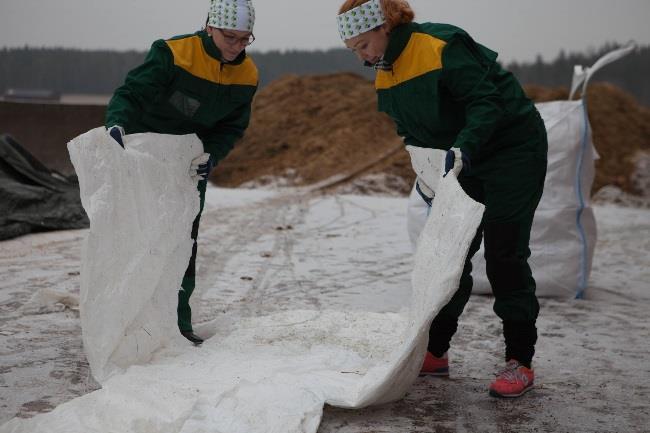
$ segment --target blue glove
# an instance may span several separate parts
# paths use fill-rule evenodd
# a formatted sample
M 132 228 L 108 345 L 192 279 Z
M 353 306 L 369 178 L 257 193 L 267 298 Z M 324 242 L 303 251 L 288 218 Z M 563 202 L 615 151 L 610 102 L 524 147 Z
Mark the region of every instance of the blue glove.
M 430 188 L 423 183 L 421 185 L 419 178 L 416 182 L 416 190 L 424 201 L 430 208 L 432 205 L 432 201 L 435 194 Z
M 124 128 L 118 125 L 111 126 L 113 127 L 108 128 L 108 132 L 111 137 L 124 149 L 124 145 L 122 137 L 126 134 L 125 133 Z
M 200 164 L 199 165 L 197 169 L 197 175 L 201 176 L 203 179 L 207 179 L 214 165 L 212 162 L 212 158 L 210 157 L 207 162 Z
M 206 179 L 214 166 L 213 159 L 209 153 L 203 153 L 197 157 L 192 160 L 190 168 L 190 175 L 194 181 L 198 182 Z
M 463 169 L 465 169 L 465 173 L 469 171 L 471 166 L 469 156 L 460 149 L 458 148 L 452 148 L 447 151 L 445 162 L 445 172 L 443 176 L 444 178 L 452 170 L 457 178 Z

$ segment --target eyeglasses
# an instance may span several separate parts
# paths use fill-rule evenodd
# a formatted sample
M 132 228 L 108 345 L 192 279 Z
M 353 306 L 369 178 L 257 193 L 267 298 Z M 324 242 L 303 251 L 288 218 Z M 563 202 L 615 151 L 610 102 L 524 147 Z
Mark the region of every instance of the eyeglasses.
M 222 35 L 225 42 L 229 45 L 234 46 L 239 45 L 250 46 L 255 40 L 255 36 L 251 33 L 248 37 L 239 38 L 231 34 L 226 33 L 221 29 L 217 29 Z

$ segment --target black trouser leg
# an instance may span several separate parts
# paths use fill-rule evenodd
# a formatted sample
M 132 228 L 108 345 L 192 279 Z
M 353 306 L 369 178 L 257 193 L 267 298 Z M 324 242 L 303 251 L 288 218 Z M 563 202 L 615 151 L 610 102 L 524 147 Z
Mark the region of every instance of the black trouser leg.
M 207 180 L 198 181 L 198 189 L 200 196 L 200 209 L 192 225 L 191 237 L 193 240 L 192 254 L 181 284 L 181 288 L 178 293 L 177 318 L 177 323 L 180 331 L 192 331 L 191 310 L 189 302 L 191 296 L 195 288 L 195 278 L 197 249 L 197 244 L 199 225 L 205 199 L 205 193 L 207 185 Z
M 506 349 L 505 360 L 514 359 L 529 367 L 534 356 L 537 337 L 536 321 L 539 313 L 539 305 L 536 295 L 536 285 L 528 261 L 530 256 L 529 241 L 535 212 L 543 191 L 546 169 L 545 132 L 539 119 L 540 136 L 540 152 L 528 154 L 505 154 L 493 160 L 491 169 L 484 176 L 486 213 L 484 220 L 484 241 L 487 276 L 494 295 L 494 311 L 502 321 Z
M 528 261 L 530 253 L 528 246 L 530 227 L 532 220 L 532 216 L 530 221 L 486 224 L 484 229 L 487 273 L 495 299 L 494 304 L 494 311 L 503 320 L 504 335 L 506 346 L 505 360 L 514 359 L 525 365 L 530 366 L 533 356 L 537 335 L 535 323 L 539 312 L 539 305 L 535 293 L 536 287 Z

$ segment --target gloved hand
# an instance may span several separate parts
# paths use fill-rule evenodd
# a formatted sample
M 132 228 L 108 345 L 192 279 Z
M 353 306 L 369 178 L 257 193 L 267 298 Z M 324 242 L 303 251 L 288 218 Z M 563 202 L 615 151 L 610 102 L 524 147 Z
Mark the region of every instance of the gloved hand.
M 417 180 L 422 190 L 424 190 L 423 183 L 427 189 L 433 192 L 427 196 L 433 197 L 433 193 L 437 188 L 444 173 L 444 162 L 446 154 L 445 150 L 429 148 L 424 148 L 415 146 L 407 145 L 406 149 L 410 155 L 412 168 L 417 177 Z M 425 191 L 425 196 L 429 193 Z
M 432 205 L 432 201 L 436 193 L 430 188 L 418 177 L 416 181 L 416 190 L 422 198 L 427 204 L 430 208 Z
M 190 176 L 194 182 L 198 182 L 207 178 L 211 170 L 212 166 L 210 155 L 209 153 L 204 153 L 197 157 L 192 160 L 189 172 Z
M 444 178 L 452 170 L 456 177 L 458 177 L 464 168 L 466 172 L 470 170 L 470 161 L 468 155 L 458 148 L 452 148 L 447 151 L 445 162 L 445 172 L 443 176 Z
M 124 128 L 118 125 L 114 125 L 106 129 L 111 137 L 124 149 L 124 145 L 122 137 L 126 134 Z

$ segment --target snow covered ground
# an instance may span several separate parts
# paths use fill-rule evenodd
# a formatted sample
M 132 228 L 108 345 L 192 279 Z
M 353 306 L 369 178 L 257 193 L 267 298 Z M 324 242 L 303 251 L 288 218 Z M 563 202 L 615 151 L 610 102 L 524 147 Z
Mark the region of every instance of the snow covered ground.
M 472 297 L 451 350 L 451 379 L 420 378 L 404 400 L 383 406 L 354 411 L 326 407 L 319 432 L 556 432 L 644 432 L 650 424 L 650 326 L 647 313 L 650 301 L 650 210 L 603 205 L 595 208 L 600 233 L 587 300 L 542 300 L 536 361 L 537 389 L 515 402 L 490 399 L 486 389 L 494 371 L 501 365 L 502 344 L 499 324 L 488 297 Z M 200 235 L 198 288 L 192 299 L 197 332 L 207 337 L 221 333 L 236 320 L 295 309 L 334 309 L 344 311 L 396 312 L 405 307 L 410 295 L 411 252 L 405 225 L 406 198 L 306 194 L 299 190 L 231 190 L 209 189 Z M 78 305 L 81 244 L 85 230 L 34 235 L 0 243 L 0 425 L 13 417 L 29 417 L 96 389 L 82 349 Z

